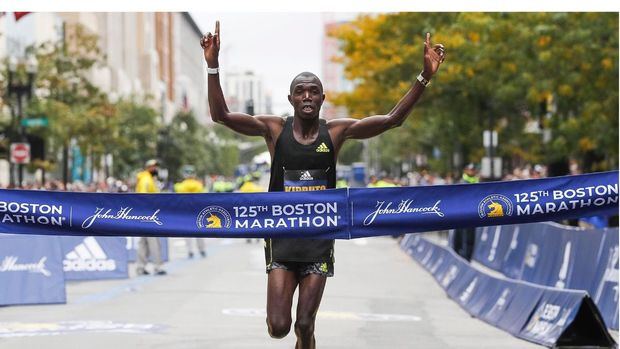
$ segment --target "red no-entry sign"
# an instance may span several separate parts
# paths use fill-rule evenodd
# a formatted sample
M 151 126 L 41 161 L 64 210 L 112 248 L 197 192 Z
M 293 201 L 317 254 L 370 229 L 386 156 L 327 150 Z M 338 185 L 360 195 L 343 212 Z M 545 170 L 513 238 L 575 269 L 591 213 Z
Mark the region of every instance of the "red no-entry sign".
M 30 161 L 30 143 L 12 143 L 10 146 L 10 162 L 17 164 L 28 164 Z

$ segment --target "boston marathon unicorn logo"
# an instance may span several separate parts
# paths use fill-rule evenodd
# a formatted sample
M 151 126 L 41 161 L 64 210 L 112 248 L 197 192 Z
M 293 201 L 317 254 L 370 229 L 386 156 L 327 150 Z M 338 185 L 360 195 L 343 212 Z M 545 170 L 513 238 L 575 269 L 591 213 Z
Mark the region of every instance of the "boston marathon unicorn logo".
M 209 217 L 207 217 L 207 221 L 209 224 L 205 227 L 210 228 L 220 228 L 222 227 L 221 223 L 221 219 L 219 219 L 216 215 L 212 214 L 211 213 Z
M 504 213 L 503 208 L 501 204 L 495 202 L 491 202 L 488 206 L 488 207 L 490 210 L 487 216 L 490 217 L 500 217 L 504 216 Z
M 232 221 L 231 216 L 227 210 L 219 206 L 208 206 L 201 211 L 198 216 L 196 223 L 198 228 L 215 229 L 230 228 Z
M 480 218 L 495 218 L 507 216 L 511 216 L 513 212 L 513 205 L 509 198 L 503 195 L 499 194 L 493 194 L 484 198 L 479 204 L 478 211 Z

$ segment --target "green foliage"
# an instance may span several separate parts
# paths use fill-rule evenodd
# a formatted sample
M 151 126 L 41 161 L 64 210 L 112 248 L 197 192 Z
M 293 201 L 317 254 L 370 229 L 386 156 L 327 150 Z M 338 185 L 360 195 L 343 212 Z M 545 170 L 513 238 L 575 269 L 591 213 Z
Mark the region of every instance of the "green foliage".
M 239 151 L 231 131 L 219 125 L 215 125 L 212 131 L 198 122 L 192 112 L 178 112 L 170 124 L 161 129 L 159 142 L 157 147 L 159 156 L 169 172 L 169 180 L 176 182 L 181 180 L 181 168 L 185 165 L 194 165 L 197 175 L 201 177 L 210 174 L 220 174 L 231 176 L 239 160 Z
M 385 113 L 390 110 L 410 86 L 421 69 L 424 33 L 432 32 L 432 42 L 444 44 L 447 50 L 447 58 L 407 122 L 400 129 L 383 134 L 379 143 L 383 168 L 387 170 L 412 154 L 441 155 L 432 162 L 436 170 L 447 172 L 454 166 L 452 158 L 454 153 L 460 154 L 464 162 L 478 162 L 484 154 L 482 146 L 482 131 L 489 128 L 489 119 L 493 119 L 494 127 L 500 134 L 500 154 L 509 163 L 516 165 L 526 162 L 551 162 L 558 159 L 577 158 L 586 171 L 617 168 L 618 149 L 618 15 L 613 13 L 398 13 L 388 15 L 364 16 L 335 30 L 331 35 L 341 40 L 344 55 L 335 59 L 344 63 L 347 78 L 357 83 L 353 91 L 336 96 L 334 104 L 346 106 L 353 117 Z M 552 134 L 550 143 L 544 143 L 542 135 L 523 132 L 526 124 L 540 121 Z M 540 105 L 556 106 L 548 115 Z
M 113 172 L 116 177 L 127 178 L 133 173 L 143 168 L 145 162 L 150 159 L 156 158 L 157 154 L 158 124 L 158 120 L 159 116 L 156 110 L 148 106 L 147 101 L 137 101 L 133 99 L 119 101 L 116 106 L 115 114 L 115 118 L 112 123 L 115 127 L 109 128 L 106 133 L 112 142 L 108 146 L 108 151 L 110 151 L 114 158 L 113 167 Z
M 338 163 L 345 165 L 349 165 L 355 162 L 358 162 L 362 160 L 362 157 L 364 146 L 363 142 L 361 141 L 350 140 L 350 141 L 344 143 L 339 152 L 338 159 Z

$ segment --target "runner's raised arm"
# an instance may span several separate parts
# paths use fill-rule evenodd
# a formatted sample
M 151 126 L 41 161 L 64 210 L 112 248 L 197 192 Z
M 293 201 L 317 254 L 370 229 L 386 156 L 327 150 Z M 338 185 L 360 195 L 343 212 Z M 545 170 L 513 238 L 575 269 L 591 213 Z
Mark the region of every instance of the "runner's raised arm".
M 445 58 L 445 47 L 441 44 L 432 45 L 430 38 L 430 33 L 427 33 L 424 43 L 424 68 L 411 87 L 407 92 L 388 114 L 371 116 L 361 119 L 355 119 L 347 118 L 331 120 L 328 125 L 337 150 L 345 139 L 363 139 L 376 136 L 390 129 L 401 125 L 410 113 L 422 94 L 426 86 L 437 71 Z
M 274 138 L 273 132 L 278 130 L 278 125 L 283 125 L 283 118 L 271 115 L 264 115 L 252 116 L 244 113 L 236 112 L 232 112 L 228 109 L 219 79 L 219 53 L 221 40 L 220 29 L 220 24 L 217 20 L 214 35 L 210 31 L 204 35 L 201 40 L 201 44 L 208 67 L 208 98 L 211 116 L 213 121 L 225 125 L 235 131 L 245 135 L 254 136 L 262 136 L 266 138 L 269 146 L 269 140 Z

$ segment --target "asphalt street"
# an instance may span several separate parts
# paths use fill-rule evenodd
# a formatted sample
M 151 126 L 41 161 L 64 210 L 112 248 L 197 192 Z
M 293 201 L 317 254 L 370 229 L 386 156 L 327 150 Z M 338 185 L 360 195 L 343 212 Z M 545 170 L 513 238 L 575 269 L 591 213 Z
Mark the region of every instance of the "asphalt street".
M 265 323 L 266 275 L 264 271 L 263 241 L 248 244 L 245 240 L 207 239 L 208 258 L 187 259 L 184 239 L 170 239 L 171 261 L 165 266 L 169 273 L 165 276 L 135 276 L 133 268 L 129 279 L 69 283 L 67 287 L 67 304 L 57 305 L 0 307 L 0 348 L 115 348 L 294 348 L 295 339 L 292 333 L 279 341 L 268 336 Z M 329 279 L 316 323 L 317 348 L 541 348 L 471 317 L 454 302 L 448 298 L 432 277 L 400 249 L 393 238 L 384 237 L 336 242 L 335 278 Z

